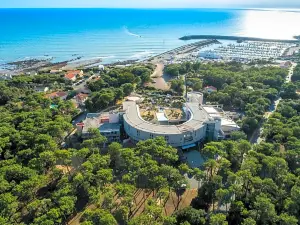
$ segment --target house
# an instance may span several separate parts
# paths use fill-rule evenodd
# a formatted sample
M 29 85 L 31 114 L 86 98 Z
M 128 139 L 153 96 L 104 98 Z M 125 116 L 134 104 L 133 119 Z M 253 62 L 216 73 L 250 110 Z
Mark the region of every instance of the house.
M 98 68 L 101 72 L 102 71 L 105 69 L 104 65 L 99 65 Z
M 62 70 L 60 70 L 52 69 L 51 71 L 50 69 L 50 74 L 56 74 L 62 72 Z
M 87 94 L 91 94 L 92 93 L 90 89 L 86 87 L 80 87 L 74 91 L 77 91 L 75 92 L 79 94 L 80 93 Z
M 67 92 L 59 91 L 58 92 L 54 92 L 49 94 L 46 94 L 45 97 L 50 99 L 59 98 L 63 100 L 66 100 L 68 95 L 68 94 Z
M 11 80 L 12 79 L 12 75 L 8 74 L 2 74 L 4 75 L 0 75 L 0 80 Z
M 48 91 L 49 91 L 49 87 L 41 86 L 35 86 L 34 89 L 35 91 L 40 93 L 44 93 Z
M 217 90 L 217 88 L 213 86 L 206 86 L 204 89 L 204 91 L 210 94 L 210 93 L 218 91 Z
M 254 88 L 251 86 L 247 86 L 247 89 L 253 91 L 254 91 Z
M 80 93 L 75 96 L 76 101 L 79 106 L 83 106 L 85 105 L 85 101 L 87 100 L 89 95 L 88 94 Z
M 280 68 L 288 68 L 293 64 L 289 61 L 285 61 L 285 62 L 280 63 Z
M 69 80 L 73 82 L 75 82 L 77 79 L 77 77 L 82 77 L 83 75 L 83 71 L 81 70 L 71 70 L 73 71 L 68 71 L 65 75 L 65 79 Z
M 26 75 L 37 75 L 37 72 L 36 71 L 32 71 L 30 72 L 26 72 Z

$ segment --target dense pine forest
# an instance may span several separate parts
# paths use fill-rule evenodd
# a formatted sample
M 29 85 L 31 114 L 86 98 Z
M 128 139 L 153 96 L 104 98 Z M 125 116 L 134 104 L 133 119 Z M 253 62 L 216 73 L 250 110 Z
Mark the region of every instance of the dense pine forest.
M 91 130 L 90 138 L 81 142 L 77 148 L 66 148 L 65 140 L 73 130 L 72 118 L 79 113 L 70 100 L 53 99 L 45 98 L 45 93 L 36 93 L 30 83 L 45 84 L 54 88 L 69 89 L 70 85 L 58 75 L 15 76 L 12 80 L 0 82 L 0 177 L 0 224 L 18 224 L 49 225 L 70 224 L 78 217 L 78 223 L 85 225 L 114 225 L 118 224 L 139 225 L 155 224 L 160 225 L 227 225 L 274 225 L 298 225 L 300 220 L 300 102 L 297 93 L 297 83 L 283 84 L 288 71 L 273 67 L 245 68 L 240 63 L 220 64 L 187 64 L 168 66 L 165 71 L 175 76 L 186 75 L 189 88 L 195 90 L 201 86 L 214 85 L 219 91 L 205 96 L 208 102 L 222 104 L 228 108 L 242 111 L 246 114 L 239 122 L 243 131 L 233 133 L 230 140 L 206 143 L 200 151 L 205 160 L 202 168 L 191 168 L 186 164 L 182 164 L 175 148 L 170 147 L 163 138 L 150 139 L 139 143 L 131 148 L 124 148 L 120 143 L 112 143 L 106 148 L 102 148 L 105 138 L 101 136 L 98 129 Z M 110 101 L 97 103 L 98 99 L 113 95 L 112 102 L 118 99 L 116 93 L 127 94 L 134 88 L 131 83 L 139 86 L 148 81 L 150 72 L 146 69 L 136 69 L 124 74 L 119 70 L 102 74 L 103 78 L 88 85 L 93 92 L 86 105 L 92 110 L 112 104 Z M 264 119 L 264 114 L 278 95 L 283 98 L 277 109 L 263 125 L 263 134 L 265 141 L 252 146 L 247 139 Z M 184 201 L 184 193 L 190 189 L 189 179 L 197 180 L 198 186 L 195 197 L 187 207 L 180 207 L 180 202 Z M 168 214 L 167 203 L 171 198 L 175 203 L 174 212 Z M 299 67 L 296 67 L 294 81 L 298 81 Z M 174 88 L 173 92 L 178 94 L 182 90 Z

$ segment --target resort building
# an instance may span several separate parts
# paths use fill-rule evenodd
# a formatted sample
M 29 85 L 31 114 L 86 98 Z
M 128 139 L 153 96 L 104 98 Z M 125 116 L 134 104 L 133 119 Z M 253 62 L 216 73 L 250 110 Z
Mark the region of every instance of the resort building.
M 134 102 L 127 101 L 123 103 L 123 107 L 124 113 L 123 117 L 124 121 L 124 129 L 127 135 L 135 142 L 154 138 L 158 136 L 163 136 L 170 145 L 174 147 L 180 147 L 184 148 L 191 147 L 206 140 L 216 140 L 219 138 L 221 126 L 221 118 L 214 118 L 209 116 L 202 106 L 197 103 L 186 103 L 185 106 L 187 118 L 187 121 L 181 124 L 177 125 L 166 125 L 156 124 L 149 122 L 145 121 L 140 115 L 139 106 Z
M 101 135 L 102 135 L 107 138 L 107 143 L 116 142 L 120 142 L 120 130 L 121 126 L 119 116 L 120 118 L 120 114 L 111 112 L 112 113 L 91 113 L 87 114 L 86 119 L 81 123 L 76 124 L 78 132 L 80 133 L 82 138 L 86 139 L 90 137 L 90 132 L 89 132 L 91 128 L 98 129 L 99 129 Z
M 120 129 L 121 125 L 118 123 L 104 123 L 99 126 L 100 134 L 105 137 L 107 138 L 107 143 L 118 142 L 120 142 Z
M 194 92 L 188 92 L 187 95 L 187 102 L 191 102 L 201 104 L 202 106 L 203 102 L 203 93 L 199 92 L 192 91 Z
M 99 129 L 100 133 L 107 138 L 107 143 L 116 142 L 121 142 L 121 129 L 127 136 L 126 140 L 135 143 L 161 136 L 172 146 L 178 148 L 185 149 L 200 145 L 206 141 L 211 141 L 224 139 L 230 137 L 231 132 L 235 131 L 240 129 L 238 125 L 224 112 L 220 106 L 216 105 L 202 105 L 203 97 L 202 93 L 194 92 L 188 92 L 189 101 L 181 105 L 182 109 L 178 108 L 161 107 L 157 106 L 156 109 L 150 109 L 138 101 L 127 101 L 123 102 L 123 108 L 113 112 L 98 114 L 100 113 L 89 113 L 83 122 L 77 124 L 77 130 L 80 132 L 83 139 L 90 137 L 90 128 L 94 128 Z
M 210 117 L 215 118 L 221 118 L 221 134 L 219 137 L 219 139 L 224 139 L 229 138 L 232 132 L 240 130 L 240 127 L 231 119 L 230 119 L 222 109 L 220 106 L 216 105 L 217 106 L 203 106 L 204 110 L 208 113 Z

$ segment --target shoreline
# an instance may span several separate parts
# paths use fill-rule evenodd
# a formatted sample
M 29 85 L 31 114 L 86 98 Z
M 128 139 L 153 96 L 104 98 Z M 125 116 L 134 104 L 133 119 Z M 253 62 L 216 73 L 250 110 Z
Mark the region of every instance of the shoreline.
M 68 70 L 74 70 L 80 68 L 91 68 L 96 67 L 100 65 L 108 66 L 125 65 L 132 64 L 140 62 L 144 62 L 137 59 L 131 59 L 120 61 L 113 62 L 109 63 L 101 63 L 104 61 L 101 57 L 86 59 L 82 56 L 78 56 L 78 57 L 63 61 L 56 62 L 52 62 L 53 58 L 45 59 L 31 58 L 22 60 L 18 60 L 0 64 L 0 75 L 6 75 L 4 74 L 13 75 L 18 75 L 34 71 L 42 71 L 55 69 Z
M 294 37 L 299 39 L 291 40 L 268 39 L 245 37 L 230 36 L 210 35 L 191 35 L 178 38 L 181 40 L 199 40 L 188 44 L 184 44 L 178 47 L 162 52 L 158 54 L 138 59 L 119 60 L 109 63 L 103 63 L 104 58 L 98 57 L 83 60 L 84 56 L 78 56 L 61 62 L 51 62 L 55 59 L 49 56 L 49 58 L 31 58 L 0 64 L 0 75 L 18 75 L 31 72 L 45 71 L 55 69 L 68 70 L 81 69 L 85 69 L 97 67 L 100 65 L 109 66 L 115 66 L 120 65 L 124 66 L 137 63 L 150 63 L 157 66 L 161 64 L 164 65 L 175 62 L 178 60 L 193 60 L 193 54 L 197 52 L 201 49 L 216 44 L 221 44 L 218 40 L 244 41 L 253 40 L 261 42 L 267 41 L 272 42 L 300 43 L 299 35 Z M 160 79 L 164 76 L 161 72 L 155 76 L 153 73 L 151 77 Z

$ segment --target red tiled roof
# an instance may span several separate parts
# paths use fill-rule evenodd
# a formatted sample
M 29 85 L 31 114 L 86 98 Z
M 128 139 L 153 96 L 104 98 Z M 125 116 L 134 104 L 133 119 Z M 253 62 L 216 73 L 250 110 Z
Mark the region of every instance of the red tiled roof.
M 76 78 L 76 74 L 68 73 L 69 74 L 65 74 L 65 78 L 70 79 L 70 80 L 74 78 L 75 76 Z
M 72 70 L 74 71 L 69 71 L 65 74 L 65 78 L 70 79 L 72 79 L 81 73 L 81 71 L 79 70 Z
M 60 97 L 66 96 L 68 94 L 65 92 L 56 92 L 57 96 Z
M 54 92 L 46 95 L 44 96 L 48 98 L 63 97 L 67 95 L 67 93 L 65 92 L 59 91 L 61 92 Z
M 88 94 L 80 93 L 76 95 L 77 98 L 81 100 L 82 100 L 86 99 L 89 95 Z
M 217 88 L 213 86 L 207 86 L 205 87 L 206 89 L 209 88 L 215 90 L 217 90 Z

